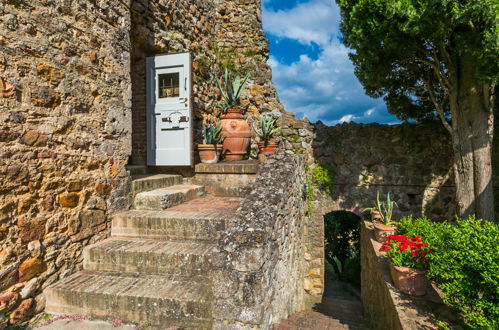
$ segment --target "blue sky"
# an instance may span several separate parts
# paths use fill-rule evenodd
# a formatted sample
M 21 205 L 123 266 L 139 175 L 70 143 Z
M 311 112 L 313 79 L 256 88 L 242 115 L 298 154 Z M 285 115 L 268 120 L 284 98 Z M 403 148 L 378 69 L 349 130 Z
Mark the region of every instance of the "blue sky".
M 273 81 L 277 88 L 280 99 L 287 111 L 296 112 L 299 117 L 307 117 L 313 122 L 319 120 L 329 125 L 352 121 L 362 123 L 376 122 L 383 123 L 394 123 L 398 120 L 387 112 L 383 99 L 373 99 L 365 95 L 363 88 L 355 76 L 353 65 L 348 57 L 349 50 L 341 43 L 341 37 L 339 32 L 340 12 L 334 0 L 263 0 L 263 26 L 269 40 L 271 52 L 269 62 L 273 70 Z

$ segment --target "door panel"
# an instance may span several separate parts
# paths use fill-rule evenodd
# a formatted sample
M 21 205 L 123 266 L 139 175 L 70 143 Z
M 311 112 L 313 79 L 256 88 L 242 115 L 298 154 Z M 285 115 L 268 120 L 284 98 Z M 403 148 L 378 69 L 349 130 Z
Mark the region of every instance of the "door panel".
M 148 165 L 167 166 L 192 166 L 192 118 L 191 95 L 191 57 L 189 52 L 181 54 L 165 55 L 147 58 L 147 99 Z

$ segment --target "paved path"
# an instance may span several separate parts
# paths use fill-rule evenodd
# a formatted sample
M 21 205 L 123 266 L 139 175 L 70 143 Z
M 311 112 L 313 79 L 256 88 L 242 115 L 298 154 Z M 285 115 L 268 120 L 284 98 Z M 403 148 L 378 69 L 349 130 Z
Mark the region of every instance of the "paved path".
M 282 321 L 278 324 L 274 324 L 273 330 L 337 330 L 344 329 L 361 330 L 370 329 L 364 323 L 362 319 L 362 307 L 358 295 L 354 293 L 351 286 L 338 281 L 332 280 L 333 274 L 326 273 L 326 285 L 324 297 L 322 303 L 316 307 L 314 311 L 303 311 L 292 315 L 287 319 Z

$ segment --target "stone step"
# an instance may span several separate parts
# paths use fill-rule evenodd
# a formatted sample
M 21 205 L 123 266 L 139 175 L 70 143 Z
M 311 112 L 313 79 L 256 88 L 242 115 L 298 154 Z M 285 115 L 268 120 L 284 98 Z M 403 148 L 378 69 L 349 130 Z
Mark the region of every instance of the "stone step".
M 167 240 L 174 239 L 187 240 L 215 241 L 219 233 L 225 229 L 225 222 L 226 216 L 215 213 L 200 214 L 196 212 L 189 213 L 170 211 L 153 211 L 131 210 L 114 216 L 111 230 L 112 236 L 134 238 L 141 238 Z
M 166 174 L 154 174 L 156 175 L 148 174 L 142 174 L 138 175 L 134 175 L 132 182 L 132 191 L 133 195 L 143 192 L 161 188 L 165 188 L 176 185 L 182 184 L 184 178 L 180 175 Z
M 191 200 L 204 195 L 204 191 L 203 186 L 195 185 L 189 185 L 176 185 L 164 188 L 141 192 L 136 195 L 134 201 L 134 208 L 138 210 L 163 210 Z
M 173 275 L 188 277 L 204 275 L 211 269 L 212 261 L 215 255 L 214 252 L 215 244 L 195 242 L 191 241 L 165 241 L 134 239 L 118 239 L 112 238 L 86 247 L 83 252 L 84 258 L 84 269 L 91 271 L 126 272 L 137 272 L 150 274 Z
M 63 279 L 45 290 L 46 304 L 46 312 L 52 314 L 70 314 L 83 315 L 103 319 L 115 318 L 131 322 L 149 323 L 159 327 L 168 327 L 177 326 L 191 328 L 211 328 L 211 290 L 205 283 L 199 282 L 172 280 L 162 276 L 140 274 L 140 276 L 129 276 L 107 273 L 99 273 L 82 271 Z

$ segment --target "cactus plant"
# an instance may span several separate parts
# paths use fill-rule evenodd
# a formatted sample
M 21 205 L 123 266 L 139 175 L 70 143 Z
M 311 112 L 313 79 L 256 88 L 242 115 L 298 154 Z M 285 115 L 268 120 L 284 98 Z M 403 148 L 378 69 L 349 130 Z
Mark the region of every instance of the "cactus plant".
M 277 125 L 277 119 L 271 118 L 273 117 L 262 116 L 260 122 L 260 129 L 259 129 L 254 126 L 253 127 L 253 128 L 260 138 L 261 142 L 262 141 L 268 142 L 274 135 L 276 133 L 282 128 L 278 126 Z
M 222 109 L 235 108 L 245 110 L 240 105 L 240 98 L 243 90 L 248 80 L 249 76 L 247 74 L 244 78 L 238 77 L 240 76 L 233 77 L 229 71 L 230 70 L 226 69 L 222 77 L 223 83 L 217 80 L 217 85 L 219 89 L 223 99 L 222 105 Z
M 203 139 L 205 144 L 214 144 L 214 145 L 223 143 L 224 138 L 221 134 L 221 125 L 220 123 L 216 125 L 216 126 L 210 123 L 203 128 Z

